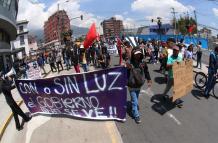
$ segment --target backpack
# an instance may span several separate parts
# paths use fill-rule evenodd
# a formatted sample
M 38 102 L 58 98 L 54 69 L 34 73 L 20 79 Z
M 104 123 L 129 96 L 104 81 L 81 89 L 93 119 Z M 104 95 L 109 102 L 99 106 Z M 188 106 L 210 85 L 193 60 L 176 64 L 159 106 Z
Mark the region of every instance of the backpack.
M 128 81 L 128 87 L 133 88 L 140 88 L 145 82 L 145 77 L 144 70 L 141 68 L 134 68 L 130 69 L 130 71 Z

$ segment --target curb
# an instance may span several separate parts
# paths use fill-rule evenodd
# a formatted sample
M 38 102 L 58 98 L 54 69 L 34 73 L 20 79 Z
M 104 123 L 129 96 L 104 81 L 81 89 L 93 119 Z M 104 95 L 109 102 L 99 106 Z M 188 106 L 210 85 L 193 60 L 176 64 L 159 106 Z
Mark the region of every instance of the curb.
M 13 116 L 13 115 L 12 111 L 3 125 L 0 129 L 0 142 L 5 131 L 11 120 Z M 20 106 L 22 106 L 20 105 L 24 102 L 22 101 L 20 101 L 17 103 L 19 107 Z

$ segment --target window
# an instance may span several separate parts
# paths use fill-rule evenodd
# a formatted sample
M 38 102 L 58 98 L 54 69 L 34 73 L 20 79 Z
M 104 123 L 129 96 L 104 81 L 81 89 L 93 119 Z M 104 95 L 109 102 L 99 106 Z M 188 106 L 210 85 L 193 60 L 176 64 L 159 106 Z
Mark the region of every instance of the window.
M 19 26 L 19 31 L 20 33 L 24 31 L 23 28 L 23 26 Z
M 24 45 L 25 44 L 24 40 L 24 36 L 20 36 L 20 45 Z

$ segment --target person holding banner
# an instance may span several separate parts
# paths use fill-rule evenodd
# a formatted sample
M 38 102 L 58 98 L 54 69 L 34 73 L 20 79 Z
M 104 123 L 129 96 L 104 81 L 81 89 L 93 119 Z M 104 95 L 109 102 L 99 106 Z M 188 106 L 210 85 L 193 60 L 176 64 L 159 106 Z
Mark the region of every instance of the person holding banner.
M 167 63 L 168 73 L 168 79 L 166 87 L 164 91 L 163 96 L 164 100 L 166 100 L 168 98 L 167 93 L 170 91 L 174 84 L 173 71 L 172 66 L 173 68 L 173 64 L 176 62 L 180 62 L 179 63 L 183 61 L 181 60 L 183 60 L 181 56 L 179 56 L 179 47 L 177 46 L 173 46 L 172 51 L 173 49 L 173 53 L 172 55 L 168 57 Z M 178 99 L 173 103 L 180 108 L 182 107 L 181 101 L 182 100 Z
M 17 104 L 13 98 L 11 91 L 11 90 L 15 88 L 15 85 L 13 85 L 13 81 L 11 77 L 9 76 L 8 76 L 4 78 L 2 74 L 0 78 L 0 79 L 2 82 L 2 88 L 1 86 L 3 94 L 5 97 L 7 103 L 11 109 L 13 113 L 14 118 L 16 126 L 16 129 L 19 131 L 23 129 L 23 128 L 20 123 L 18 116 L 19 115 L 23 118 L 25 122 L 27 122 L 31 120 L 31 116 L 27 116 L 21 109 Z
M 151 78 L 149 72 L 148 67 L 146 63 L 143 59 L 143 54 L 140 48 L 134 48 L 132 51 L 131 56 L 130 63 L 126 63 L 126 66 L 128 70 L 128 85 L 131 98 L 132 108 L 132 115 L 136 123 L 138 124 L 141 122 L 139 112 L 138 106 L 138 101 L 140 90 L 143 85 L 145 81 L 146 78 L 147 80 L 148 85 L 150 88 L 152 81 L 151 83 Z

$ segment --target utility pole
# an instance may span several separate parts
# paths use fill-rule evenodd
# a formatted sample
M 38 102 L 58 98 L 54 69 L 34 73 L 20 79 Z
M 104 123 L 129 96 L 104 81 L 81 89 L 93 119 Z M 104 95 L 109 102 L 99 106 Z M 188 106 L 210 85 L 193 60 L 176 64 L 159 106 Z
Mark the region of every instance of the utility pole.
M 174 26 L 174 35 L 176 35 L 177 24 L 176 23 L 176 13 L 178 12 L 175 12 L 175 8 L 172 8 L 172 12 L 171 13 L 173 14 Z
M 194 9 L 194 13 L 196 24 L 197 34 L 199 38 L 200 36 L 198 30 L 198 24 L 196 11 Z

